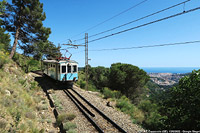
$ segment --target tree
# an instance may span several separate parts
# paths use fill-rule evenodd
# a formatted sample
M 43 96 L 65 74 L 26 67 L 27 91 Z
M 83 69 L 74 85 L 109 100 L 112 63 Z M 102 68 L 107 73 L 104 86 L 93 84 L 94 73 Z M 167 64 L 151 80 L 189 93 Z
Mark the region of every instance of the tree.
M 110 70 L 109 80 L 110 88 L 115 90 L 119 90 L 120 91 L 128 97 L 131 98 L 132 101 L 139 95 L 142 90 L 142 89 L 149 79 L 149 77 L 146 72 L 139 68 L 130 64 L 126 64 L 116 63 L 117 64 L 112 64 Z
M 5 9 L 6 1 L 4 0 L 2 1 L 0 1 L 0 17 L 3 17 L 5 14 Z
M 7 33 L 5 33 L 5 30 L 3 26 L 3 20 L 0 19 L 0 46 L 1 44 L 0 49 L 3 48 L 3 49 L 8 51 L 10 47 L 10 35 Z M 5 7 L 6 1 L 4 0 L 1 2 L 0 3 L 0 15 L 3 16 L 4 16 L 5 12 Z
M 27 48 L 30 43 L 32 44 L 36 42 L 41 41 L 45 42 L 48 39 L 49 35 L 51 32 L 50 28 L 43 27 L 43 25 L 42 20 L 43 22 L 46 18 L 46 16 L 44 12 L 43 11 L 43 4 L 38 1 L 40 0 L 13 0 L 12 3 L 12 4 L 7 3 L 6 5 L 6 9 L 9 15 L 5 17 L 4 16 L 5 21 L 6 29 L 14 35 L 14 41 L 12 49 L 10 56 L 10 58 L 12 58 L 16 50 L 17 45 L 19 39 L 21 43 L 27 45 Z
M 200 88 L 200 70 L 196 71 L 193 71 L 190 76 L 186 76 L 179 81 L 179 85 L 170 89 L 168 93 L 168 97 L 164 102 L 163 107 L 161 111 L 166 115 L 168 116 L 168 120 L 166 121 L 166 125 L 168 125 L 168 128 L 171 129 L 190 130 L 199 130 L 200 128 L 200 118 L 199 120 L 200 114 Z
M 32 55 L 34 59 L 39 60 L 43 59 L 41 58 L 55 59 L 56 57 L 60 57 L 61 55 L 59 48 L 60 47 L 56 47 L 52 42 L 48 41 L 45 42 L 41 41 L 37 41 L 39 42 L 35 42 L 34 44 L 25 45 L 20 48 L 23 49 L 24 53 L 24 55 Z
M 109 86 L 108 85 L 108 82 L 109 68 L 101 67 L 103 66 L 97 66 L 99 67 L 89 68 L 89 80 L 91 80 L 96 87 L 97 89 L 102 90 L 104 86 L 105 87 Z
M 5 33 L 5 29 L 4 29 L 0 27 L 0 42 L 1 48 L 2 48 L 7 51 L 10 50 L 10 35 L 7 33 Z
M 144 127 L 150 130 L 164 130 L 165 128 L 165 124 L 164 122 L 166 121 L 167 117 L 162 115 L 161 114 L 159 111 L 159 105 L 156 104 L 151 102 L 152 101 L 147 100 L 143 100 L 139 103 L 138 108 L 141 109 L 144 113 L 145 119 L 142 124 Z

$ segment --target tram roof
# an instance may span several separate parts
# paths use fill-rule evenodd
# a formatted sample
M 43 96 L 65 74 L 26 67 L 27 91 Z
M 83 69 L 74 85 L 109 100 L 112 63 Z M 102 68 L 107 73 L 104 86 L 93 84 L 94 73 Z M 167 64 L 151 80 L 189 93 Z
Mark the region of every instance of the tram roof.
M 77 64 L 79 63 L 73 60 L 43 60 L 43 62 L 50 63 L 77 63 Z

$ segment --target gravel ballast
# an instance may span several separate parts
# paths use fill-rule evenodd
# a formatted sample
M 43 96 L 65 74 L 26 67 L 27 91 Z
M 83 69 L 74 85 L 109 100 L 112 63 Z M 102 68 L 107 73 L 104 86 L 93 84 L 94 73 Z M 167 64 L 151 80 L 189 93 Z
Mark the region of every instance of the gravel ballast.
M 132 123 L 130 116 L 119 111 L 115 108 L 111 107 L 108 107 L 107 104 L 108 101 L 99 96 L 97 92 L 92 92 L 83 90 L 76 86 L 72 87 L 80 94 L 95 106 L 104 113 L 111 119 L 124 129 L 126 131 L 129 133 L 134 133 L 144 131 L 144 129 L 143 129 L 137 125 Z

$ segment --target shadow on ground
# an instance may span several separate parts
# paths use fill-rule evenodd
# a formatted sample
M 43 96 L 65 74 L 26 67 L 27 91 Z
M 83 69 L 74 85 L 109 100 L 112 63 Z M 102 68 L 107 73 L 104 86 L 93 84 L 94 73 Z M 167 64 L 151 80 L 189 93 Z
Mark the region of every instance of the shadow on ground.
M 56 81 L 53 79 L 47 76 L 44 75 L 40 77 L 35 77 L 35 81 L 37 81 L 39 85 L 44 91 L 50 90 L 54 89 L 52 90 L 61 90 L 68 89 L 70 88 L 68 84 L 66 83 L 64 83 Z
M 35 81 L 37 81 L 39 86 L 42 88 L 47 97 L 49 101 L 49 103 L 52 109 L 53 109 L 53 112 L 54 114 L 56 120 L 58 116 L 59 115 L 57 110 L 54 104 L 52 99 L 49 94 L 48 90 L 61 90 L 66 89 L 68 88 L 64 85 L 52 79 L 47 76 L 43 75 L 44 76 L 40 75 L 42 76 L 35 77 Z M 63 128 L 63 124 L 62 122 L 59 126 L 60 131 L 61 133 L 65 133 L 64 129 Z M 56 127 L 56 123 L 54 126 Z

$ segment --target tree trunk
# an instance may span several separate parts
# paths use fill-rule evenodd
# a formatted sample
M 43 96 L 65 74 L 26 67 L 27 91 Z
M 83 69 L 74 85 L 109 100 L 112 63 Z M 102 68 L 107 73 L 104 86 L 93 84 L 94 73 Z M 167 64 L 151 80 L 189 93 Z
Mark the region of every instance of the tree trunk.
M 12 59 L 16 50 L 17 45 L 18 41 L 19 31 L 20 27 L 18 27 L 16 31 L 15 38 L 12 49 L 10 56 L 11 60 Z

